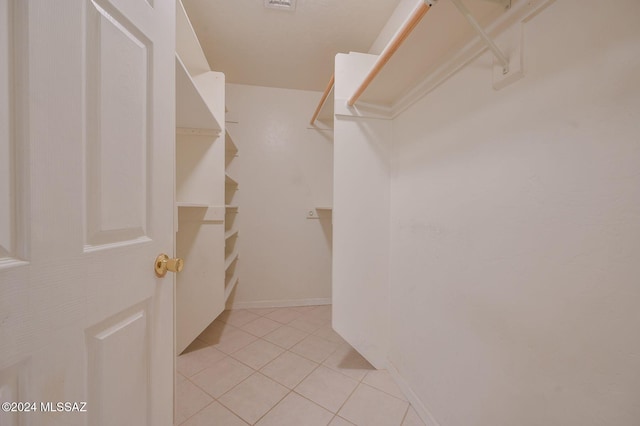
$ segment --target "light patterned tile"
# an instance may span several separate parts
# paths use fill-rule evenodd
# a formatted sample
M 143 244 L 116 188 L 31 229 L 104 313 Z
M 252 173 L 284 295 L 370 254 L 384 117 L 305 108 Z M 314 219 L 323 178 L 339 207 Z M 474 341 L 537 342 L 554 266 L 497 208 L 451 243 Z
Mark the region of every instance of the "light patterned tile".
M 277 307 L 271 307 L 267 308 L 250 308 L 244 309 L 250 312 L 260 316 L 264 316 L 278 309 Z
M 362 382 L 365 383 L 377 389 L 403 400 L 407 400 L 400 388 L 387 370 L 374 370 L 369 372 L 368 372 Z
M 425 424 L 418 415 L 414 408 L 410 406 L 408 411 L 402 424 L 402 426 L 425 426 Z
M 313 361 L 320 363 L 330 356 L 338 347 L 336 343 L 328 341 L 319 337 L 310 335 L 291 348 L 290 350 Z
M 215 322 L 203 331 L 199 337 L 199 339 L 211 344 L 216 349 L 228 354 L 232 353 L 258 339 L 256 337 L 236 327 L 226 324 Z
M 316 313 L 320 313 L 327 314 L 327 313 L 331 314 L 332 312 L 332 305 L 330 304 L 326 304 L 328 305 L 320 305 L 313 311 Z
M 176 367 L 177 371 L 187 377 L 190 377 L 224 358 L 226 355 L 212 347 L 211 345 L 201 340 L 197 339 L 176 359 Z
M 315 321 L 325 323 L 330 323 L 332 318 L 332 314 L 330 310 L 317 309 L 317 310 L 307 313 L 304 317 L 310 321 Z
M 342 344 L 347 343 L 338 333 L 334 331 L 330 323 L 328 323 L 319 327 L 313 334 L 336 343 Z
M 231 325 L 238 327 L 243 325 L 260 317 L 256 314 L 243 309 L 238 309 L 236 310 L 227 310 L 220 314 L 220 315 L 217 319 Z
M 261 337 L 273 331 L 282 326 L 282 324 L 267 318 L 261 317 L 239 327 L 244 331 L 256 336 Z
M 261 373 L 267 376 L 285 386 L 292 389 L 296 386 L 310 373 L 319 366 L 318 364 L 291 352 L 287 351 L 261 369 Z
M 297 318 L 289 323 L 288 325 L 296 328 L 307 333 L 312 333 L 318 330 L 322 325 L 315 323 L 307 321 L 302 318 Z
M 315 370 L 297 386 L 294 390 L 312 401 L 333 412 L 336 413 L 354 390 L 358 386 L 358 382 L 323 366 L 320 366 Z
M 257 370 L 261 368 L 281 354 L 284 350 L 284 349 L 266 341 L 259 339 L 234 353 L 231 356 L 249 366 Z
M 364 384 L 360 384 L 337 414 L 356 425 L 379 426 L 400 426 L 409 405 L 406 401 L 402 401 L 383 392 Z
M 235 359 L 227 357 L 202 371 L 191 378 L 192 381 L 213 397 L 217 398 L 244 380 L 252 374 L 253 370 Z
M 219 342 L 223 335 L 227 334 L 232 331 L 237 329 L 235 326 L 228 325 L 221 321 L 216 320 L 206 327 L 197 338 L 208 343 L 212 343 L 214 344 Z
M 247 426 L 247 423 L 242 420 L 226 408 L 217 402 L 215 401 L 208 406 L 196 414 L 180 426 L 218 426 L 222 425 L 227 426 Z
M 334 417 L 332 413 L 297 394 L 293 392 L 289 394 L 259 421 L 256 425 L 261 426 L 325 426 Z
M 283 324 L 287 324 L 292 321 L 301 316 L 303 314 L 299 312 L 292 308 L 280 308 L 264 316 L 273 320 Z
M 176 386 L 176 423 L 179 424 L 183 422 L 209 404 L 214 400 L 202 390 L 181 375 L 177 375 Z
M 352 423 L 338 416 L 335 416 L 328 426 L 354 426 Z
M 219 402 L 238 415 L 248 423 L 253 424 L 279 402 L 290 390 L 259 373 L 255 373 L 246 380 L 218 399 Z
M 308 306 L 295 306 L 291 308 L 302 313 L 307 313 L 313 311 L 315 311 L 318 307 L 318 305 L 312 305 Z
M 290 348 L 300 341 L 305 338 L 308 334 L 300 330 L 287 326 L 283 326 L 264 336 L 263 335 L 263 339 L 282 347 L 286 349 Z
M 363 379 L 367 373 L 373 371 L 375 368 L 354 349 L 350 347 L 342 347 L 337 350 L 324 361 L 323 365 L 359 381 Z
M 327 318 L 326 314 L 322 313 L 310 312 L 302 315 L 299 318 L 307 322 L 318 326 L 319 327 L 326 324 L 330 324 L 331 318 Z

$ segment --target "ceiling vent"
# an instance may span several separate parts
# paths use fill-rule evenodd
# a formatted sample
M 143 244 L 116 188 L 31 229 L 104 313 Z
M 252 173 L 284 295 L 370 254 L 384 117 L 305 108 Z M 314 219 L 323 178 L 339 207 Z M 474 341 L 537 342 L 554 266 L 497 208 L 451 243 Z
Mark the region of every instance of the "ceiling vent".
M 283 10 L 294 11 L 296 4 L 296 0 L 264 0 L 264 6 L 267 8 Z

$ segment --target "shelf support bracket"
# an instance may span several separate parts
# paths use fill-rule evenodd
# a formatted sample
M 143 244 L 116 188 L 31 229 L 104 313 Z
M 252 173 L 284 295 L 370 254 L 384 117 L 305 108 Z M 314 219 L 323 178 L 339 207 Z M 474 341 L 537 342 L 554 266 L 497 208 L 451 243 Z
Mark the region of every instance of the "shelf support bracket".
M 492 52 L 502 67 L 503 69 L 503 74 L 507 74 L 509 71 L 509 60 L 487 34 L 463 3 L 461 0 L 451 0 L 465 18 Z
M 511 6 L 511 4 L 512 0 L 484 0 L 489 2 L 496 3 L 502 5 L 505 9 L 509 9 Z

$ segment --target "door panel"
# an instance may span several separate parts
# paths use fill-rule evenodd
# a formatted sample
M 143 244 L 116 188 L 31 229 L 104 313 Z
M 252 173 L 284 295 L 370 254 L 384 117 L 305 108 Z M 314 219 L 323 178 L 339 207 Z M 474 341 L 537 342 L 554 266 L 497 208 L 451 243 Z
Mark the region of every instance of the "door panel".
M 145 424 L 149 407 L 149 364 L 150 320 L 149 301 L 144 302 L 87 330 L 88 367 L 89 377 L 88 384 L 89 394 L 94 396 L 94 407 L 89 416 L 89 424 L 98 424 L 102 418 L 108 421 L 101 423 L 115 426 L 129 424 Z M 111 373 L 118 370 L 123 372 L 117 376 Z M 141 399 L 137 396 L 144 394 L 145 398 Z M 122 348 L 132 348 L 124 352 Z
M 148 194 L 147 179 L 149 144 L 149 115 L 148 106 L 152 104 L 150 83 L 153 77 L 149 61 L 150 41 L 131 24 L 118 17 L 116 13 L 111 14 L 93 2 L 88 6 L 87 30 L 88 34 L 87 59 L 87 167 L 87 245 L 91 248 L 96 245 L 111 244 L 138 238 L 146 235 Z
M 46 0 L 0 0 L 0 155 L 0 215 L 0 401 L 87 402 L 86 412 L 0 413 L 0 425 L 172 425 L 173 387 L 173 305 L 174 277 L 157 278 L 153 271 L 154 259 L 160 252 L 173 253 L 174 57 L 175 2 L 168 0 L 155 0 L 152 5 L 144 0 L 112 1 L 71 0 L 57 3 Z
M 14 200 L 15 192 L 13 186 L 14 180 L 11 160 L 13 151 L 10 123 L 12 115 L 10 109 L 12 96 L 10 90 L 13 85 L 11 71 L 9 65 L 9 47 L 12 42 L 13 32 L 9 12 L 10 2 L 6 0 L 1 0 L 0 5 L 1 10 L 0 15 L 0 260 L 10 257 L 13 253 L 14 239 L 13 232 L 14 208 Z
M 16 266 L 21 263 L 20 258 L 25 258 L 25 230 L 22 218 L 25 212 L 22 205 L 25 189 L 20 178 L 24 171 L 23 156 L 14 140 L 23 133 L 19 112 L 22 106 L 20 101 L 24 96 L 23 73 L 25 69 L 23 60 L 13 60 L 13 52 L 24 44 L 25 35 L 23 27 L 24 19 L 19 7 L 16 7 L 16 0 L 0 0 L 0 268 L 12 265 Z

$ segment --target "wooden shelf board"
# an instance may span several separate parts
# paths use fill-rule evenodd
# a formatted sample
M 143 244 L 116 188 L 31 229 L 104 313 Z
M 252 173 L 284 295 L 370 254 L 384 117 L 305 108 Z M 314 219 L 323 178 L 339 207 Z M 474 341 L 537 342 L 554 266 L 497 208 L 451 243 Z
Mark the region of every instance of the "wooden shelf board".
M 238 186 L 238 182 L 232 178 L 227 174 L 225 174 L 225 185 L 236 186 Z
M 217 137 L 220 132 L 219 130 L 205 129 L 200 129 L 188 128 L 176 127 L 176 134 L 179 135 L 198 136 L 207 137 Z M 204 141 L 209 139 L 203 138 Z
M 201 47 L 200 43 L 183 6 L 180 0 L 177 5 L 176 16 L 176 50 L 182 59 L 186 67 L 191 75 L 196 75 L 205 72 L 210 71 L 210 67 Z
M 238 234 L 238 229 L 233 229 L 231 230 L 226 232 L 225 235 L 225 240 L 227 240 L 233 237 L 234 235 Z
M 229 268 L 234 261 L 238 258 L 239 254 L 237 249 L 229 255 L 229 256 L 225 258 L 225 271 Z
M 220 132 L 222 128 L 207 105 L 195 82 L 191 77 L 179 57 L 176 54 L 176 127 L 186 129 L 206 129 Z
M 236 285 L 238 281 L 238 276 L 236 272 L 232 277 L 228 284 L 225 285 L 225 302 L 227 301 L 229 297 Z
M 177 202 L 176 205 L 180 208 L 205 208 L 212 207 L 208 204 L 199 203 L 187 202 Z
M 237 153 L 238 151 L 237 145 L 235 143 L 229 134 L 228 131 L 225 131 L 225 150 L 226 152 L 230 152 Z

